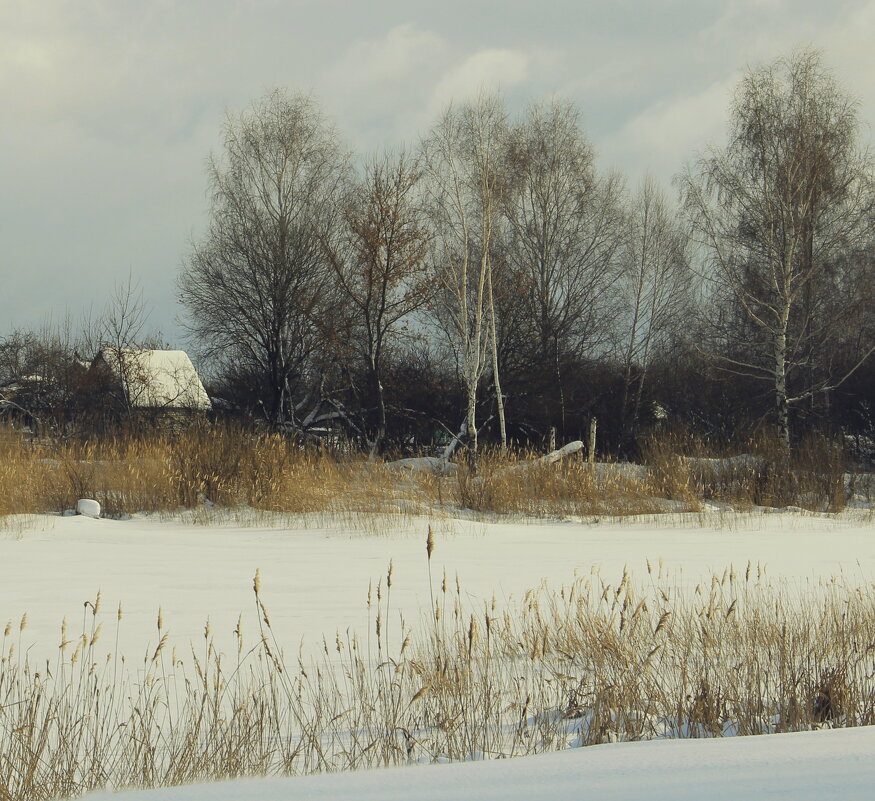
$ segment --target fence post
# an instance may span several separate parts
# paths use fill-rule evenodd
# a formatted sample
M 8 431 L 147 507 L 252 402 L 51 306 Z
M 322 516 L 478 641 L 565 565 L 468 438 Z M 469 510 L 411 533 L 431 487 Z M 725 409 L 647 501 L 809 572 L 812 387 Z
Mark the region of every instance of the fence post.
M 590 421 L 588 448 L 588 462 L 592 465 L 595 461 L 596 447 L 597 417 L 592 417 Z

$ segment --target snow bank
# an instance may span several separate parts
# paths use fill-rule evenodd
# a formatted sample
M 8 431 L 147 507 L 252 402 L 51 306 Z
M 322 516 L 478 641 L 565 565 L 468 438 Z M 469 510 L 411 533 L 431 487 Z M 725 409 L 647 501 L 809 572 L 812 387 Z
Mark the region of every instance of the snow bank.
M 251 589 L 255 568 L 261 568 L 262 588 L 279 642 L 291 649 L 301 642 L 318 647 L 322 635 L 347 630 L 365 637 L 370 623 L 366 606 L 368 585 L 384 579 L 390 559 L 394 564 L 391 613 L 414 623 L 431 604 L 424 532 L 432 525 L 437 544 L 430 563 L 434 577 L 458 575 L 467 600 L 478 609 L 495 594 L 503 604 L 548 580 L 553 587 L 594 571 L 616 581 L 627 566 L 631 577 L 648 581 L 648 564 L 689 592 L 699 581 L 734 564 L 741 572 L 749 560 L 764 576 L 800 593 L 813 592 L 815 582 L 837 575 L 853 582 L 875 581 L 875 540 L 868 515 L 737 514 L 719 510 L 691 517 L 668 515 L 611 522 L 485 523 L 436 518 L 402 519 L 378 534 L 324 524 L 308 528 L 198 527 L 152 517 L 121 521 L 38 515 L 0 540 L 0 622 L 28 614 L 20 645 L 34 664 L 56 659 L 60 620 L 80 617 L 83 603 L 102 588 L 103 602 L 96 617 L 114 644 L 118 603 L 124 607 L 117 649 L 131 659 L 156 645 L 155 615 L 159 604 L 170 632 L 168 648 L 200 641 L 207 616 L 213 622 L 219 650 L 233 654 L 233 627 L 241 610 L 247 635 L 258 630 Z M 657 742 L 576 749 L 547 756 L 475 764 L 411 768 L 380 772 L 173 789 L 119 796 L 124 801 L 190 801 L 257 798 L 261 801 L 318 797 L 424 801 L 428 799 L 606 799 L 747 798 L 842 799 L 870 798 L 873 781 L 875 739 L 872 728 L 722 740 Z
M 364 801 L 530 801 L 536 799 L 575 801 L 586 798 L 616 801 L 676 801 L 680 798 L 726 801 L 739 799 L 815 801 L 871 799 L 875 782 L 875 727 L 856 728 L 739 738 L 695 740 L 670 740 L 604 745 L 526 758 L 282 779 L 231 782 L 111 795 L 89 796 L 97 801 L 250 801 L 294 801 L 317 798 Z
M 763 471 L 768 467 L 768 463 L 763 457 L 752 454 L 739 454 L 735 456 L 718 458 L 690 457 L 682 457 L 682 462 L 695 472 L 702 475 L 727 476 L 744 474 Z

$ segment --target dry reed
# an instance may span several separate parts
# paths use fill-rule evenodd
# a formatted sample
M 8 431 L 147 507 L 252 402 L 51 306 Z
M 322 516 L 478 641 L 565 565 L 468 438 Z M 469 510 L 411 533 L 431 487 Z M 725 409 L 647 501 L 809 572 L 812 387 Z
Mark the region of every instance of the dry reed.
M 479 759 L 528 754 L 610 741 L 755 734 L 875 723 L 875 589 L 832 582 L 811 587 L 803 594 L 767 580 L 760 566 L 730 569 L 690 591 L 676 587 L 653 565 L 642 582 L 625 572 L 614 583 L 596 574 L 554 591 L 543 586 L 504 608 L 493 600 L 473 609 L 461 587 L 445 578 L 432 589 L 433 607 L 416 628 L 391 614 L 392 565 L 368 597 L 370 632 L 362 642 L 348 632 L 323 641 L 322 658 L 288 657 L 274 637 L 259 575 L 253 583 L 257 636 L 247 643 L 238 619 L 236 654 L 217 653 L 209 622 L 188 655 L 168 651 L 166 626 L 159 611 L 155 646 L 139 665 L 102 650 L 98 597 L 87 604 L 79 636 L 63 627 L 56 665 L 32 666 L 17 647 L 26 619 L 5 626 L 0 667 L 0 799 L 11 801 L 72 797 L 97 788 L 153 787 L 253 775 L 289 775 L 431 761 Z
M 293 514 L 330 511 L 379 513 L 398 511 L 399 488 L 394 476 L 361 460 L 337 458 L 313 449 L 306 449 L 283 437 L 223 428 L 193 428 L 173 435 L 123 436 L 91 442 L 51 443 L 30 442 L 8 431 L 0 435 L 0 480 L 7 489 L 0 498 L 0 516 L 18 513 L 62 512 L 74 507 L 78 498 L 89 497 L 99 501 L 105 515 L 111 516 L 195 508 L 199 506 L 242 507 Z M 405 487 L 404 498 L 414 495 Z
M 289 438 L 224 427 L 194 428 L 171 435 L 153 432 L 142 436 L 121 436 L 86 442 L 34 442 L 0 429 L 0 516 L 65 511 L 83 497 L 96 498 L 108 516 L 193 509 L 250 509 L 297 515 L 316 513 L 341 515 L 434 513 L 439 510 L 465 509 L 488 514 L 510 514 L 543 517 L 650 514 L 668 511 L 698 511 L 704 501 L 716 501 L 742 508 L 795 505 L 813 511 L 838 511 L 846 505 L 854 486 L 845 476 L 842 451 L 834 442 L 813 437 L 799 444 L 789 464 L 767 439 L 748 444 L 747 454 L 714 458 L 715 449 L 681 434 L 652 439 L 644 449 L 645 464 L 587 464 L 577 455 L 549 465 L 530 453 L 482 453 L 475 474 L 468 465 L 460 465 L 451 477 L 395 469 L 357 457 L 334 455 L 318 449 L 305 449 Z

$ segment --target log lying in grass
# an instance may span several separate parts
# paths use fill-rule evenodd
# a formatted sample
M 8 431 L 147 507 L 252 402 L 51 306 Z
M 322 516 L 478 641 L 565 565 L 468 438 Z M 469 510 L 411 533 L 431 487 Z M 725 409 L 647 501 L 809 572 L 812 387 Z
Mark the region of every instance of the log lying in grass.
M 412 472 L 429 472 L 438 476 L 445 476 L 454 475 L 458 469 L 458 465 L 441 457 L 415 457 L 401 459 L 386 463 L 386 467 L 391 470 L 400 470 Z M 512 465 L 497 472 L 501 473 L 525 469 L 533 465 L 548 465 L 557 463 L 583 450 L 584 446 L 582 441 L 576 440 L 539 458 Z
M 575 440 L 539 458 L 523 461 L 506 467 L 500 470 L 496 471 L 496 475 L 500 475 L 529 469 L 536 466 L 540 466 L 551 465 L 559 463 L 563 460 L 583 450 L 584 444 L 581 440 Z
M 541 464 L 552 464 L 583 450 L 584 446 L 583 442 L 579 440 L 575 440 L 558 449 L 555 450 L 536 461 Z

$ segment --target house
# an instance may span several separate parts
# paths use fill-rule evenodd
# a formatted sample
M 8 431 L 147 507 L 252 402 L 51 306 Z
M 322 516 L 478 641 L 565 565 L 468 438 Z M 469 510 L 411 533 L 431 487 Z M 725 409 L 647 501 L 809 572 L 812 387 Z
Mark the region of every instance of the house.
M 133 416 L 150 417 L 156 421 L 179 421 L 201 417 L 211 410 L 212 404 L 188 355 L 183 351 L 103 347 L 92 362 L 90 371 L 106 379 L 108 388 L 115 396 L 115 405 Z

